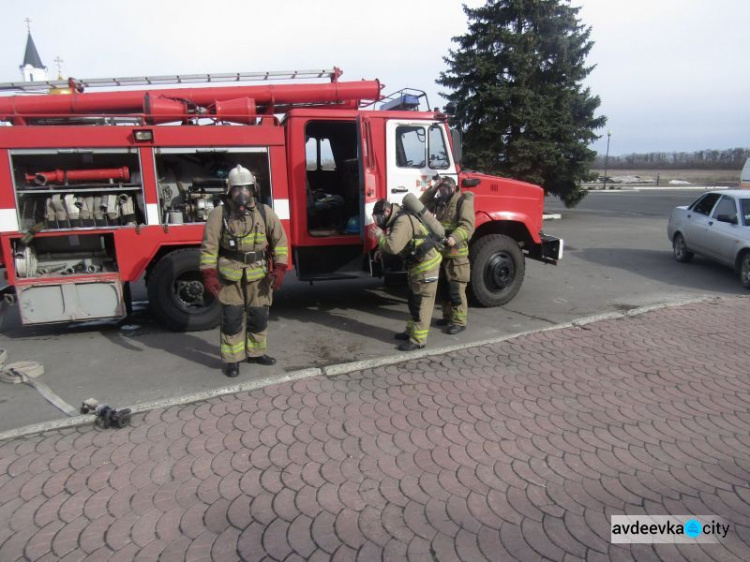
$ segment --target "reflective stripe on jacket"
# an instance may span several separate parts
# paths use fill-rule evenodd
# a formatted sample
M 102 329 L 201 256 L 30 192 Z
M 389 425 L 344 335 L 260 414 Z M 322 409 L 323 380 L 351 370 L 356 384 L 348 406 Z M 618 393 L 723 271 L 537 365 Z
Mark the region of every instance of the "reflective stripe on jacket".
M 457 243 L 451 247 L 446 245 L 442 252 L 444 258 L 450 258 L 465 257 L 469 255 L 468 243 L 475 230 L 475 214 L 473 196 L 465 197 L 461 190 L 457 189 L 445 205 L 438 205 L 435 196 L 435 190 L 429 190 L 422 194 L 420 200 L 436 217 L 445 228 L 446 236 L 452 236 Z
M 430 273 L 437 273 L 442 257 L 436 249 L 431 249 L 420 261 L 415 261 L 409 258 L 413 251 L 427 241 L 428 232 L 418 219 L 402 210 L 399 206 L 394 204 L 392 213 L 386 226 L 386 233 L 382 234 L 378 241 L 378 248 L 385 253 L 402 256 L 407 261 L 407 271 L 409 278 L 428 277 Z
M 221 249 L 233 252 L 257 252 L 261 254 L 272 253 L 276 263 L 288 264 L 288 244 L 286 235 L 280 220 L 270 207 L 265 206 L 265 220 L 256 206 L 248 210 L 246 214 L 239 216 L 231 211 L 224 225 L 224 205 L 212 209 L 206 224 L 201 250 L 200 269 L 216 268 L 225 280 L 235 282 L 241 280 L 244 274 L 248 281 L 258 280 L 267 275 L 269 268 L 267 257 L 250 263 L 245 263 L 219 254 Z

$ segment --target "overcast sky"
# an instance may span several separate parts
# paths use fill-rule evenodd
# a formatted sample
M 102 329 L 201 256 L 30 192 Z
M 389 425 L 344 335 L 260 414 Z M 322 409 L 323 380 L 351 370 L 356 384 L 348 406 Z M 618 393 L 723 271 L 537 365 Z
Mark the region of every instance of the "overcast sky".
M 0 82 L 19 81 L 27 33 L 24 18 L 30 18 L 32 36 L 52 79 L 57 73 L 56 57 L 63 58 L 62 75 L 84 78 L 189 73 L 283 70 L 341 67 L 345 72 L 341 80 L 380 79 L 387 93 L 407 86 L 427 91 L 431 105 L 444 105 L 435 81 L 445 66 L 442 59 L 453 45 L 450 38 L 464 33 L 468 24 L 459 0 L 380 0 L 371 3 L 354 0 L 277 0 L 273 1 L 231 0 L 196 1 L 182 0 L 2 0 Z M 597 66 L 586 83 L 602 101 L 600 112 L 609 118 L 594 149 L 605 153 L 607 130 L 611 131 L 610 154 L 750 147 L 750 73 L 747 66 L 750 41 L 750 0 L 573 0 L 573 5 L 581 6 L 580 19 L 592 28 L 594 47 L 588 61 Z M 479 0 L 466 0 L 470 8 L 485 4 Z

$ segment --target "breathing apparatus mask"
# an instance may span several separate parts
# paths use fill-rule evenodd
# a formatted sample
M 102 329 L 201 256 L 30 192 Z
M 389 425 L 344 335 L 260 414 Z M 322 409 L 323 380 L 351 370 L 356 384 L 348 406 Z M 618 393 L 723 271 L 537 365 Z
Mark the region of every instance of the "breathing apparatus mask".
M 254 190 L 251 186 L 241 185 L 231 187 L 229 193 L 229 198 L 236 208 L 242 212 L 244 212 L 250 204 L 254 194 Z
M 436 195 L 436 200 L 439 205 L 445 205 L 450 199 L 455 191 L 456 183 L 450 178 L 443 178 L 438 185 Z
M 387 200 L 383 199 L 377 201 L 373 209 L 372 215 L 373 221 L 376 226 L 384 231 L 389 217 L 389 213 L 386 213 L 390 210 L 390 206 Z

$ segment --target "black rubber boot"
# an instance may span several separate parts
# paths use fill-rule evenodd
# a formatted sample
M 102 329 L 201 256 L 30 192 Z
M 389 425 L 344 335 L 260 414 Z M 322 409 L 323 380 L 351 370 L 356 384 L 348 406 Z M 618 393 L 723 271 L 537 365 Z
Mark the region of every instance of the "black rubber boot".
M 446 331 L 447 334 L 453 335 L 463 331 L 466 329 L 466 326 L 458 325 L 449 325 Z
M 239 363 L 235 362 L 226 364 L 225 373 L 227 377 L 233 378 L 239 376 Z
M 394 338 L 397 340 L 407 341 L 409 339 L 409 335 L 405 332 L 395 333 Z
M 265 354 L 258 357 L 248 357 L 247 360 L 248 363 L 256 363 L 262 365 L 268 366 L 276 364 L 276 359 Z
M 402 351 L 411 351 L 423 348 L 425 346 L 416 344 L 410 341 L 408 341 L 398 346 L 398 349 Z

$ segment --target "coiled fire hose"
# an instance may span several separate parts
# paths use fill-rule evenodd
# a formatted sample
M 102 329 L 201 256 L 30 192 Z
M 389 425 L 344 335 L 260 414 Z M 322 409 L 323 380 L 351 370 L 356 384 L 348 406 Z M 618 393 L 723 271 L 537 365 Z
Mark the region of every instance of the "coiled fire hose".
M 118 410 L 93 398 L 84 401 L 80 410 L 73 407 L 57 395 L 49 386 L 37 379 L 44 374 L 44 368 L 42 364 L 34 361 L 22 361 L 4 364 L 8 357 L 7 350 L 0 348 L 0 382 L 13 384 L 24 383 L 34 388 L 49 402 L 70 417 L 74 417 L 80 414 L 92 414 L 96 416 L 94 424 L 101 428 L 123 428 L 130 424 L 131 416 L 131 409 L 127 408 Z
M 79 414 L 78 410 L 73 407 L 61 398 L 47 385 L 43 382 L 37 379 L 44 374 L 44 366 L 40 363 L 32 361 L 21 361 L 5 364 L 8 357 L 7 349 L 0 349 L 0 381 L 12 384 L 24 383 L 36 389 L 46 400 L 69 416 L 73 417 Z

